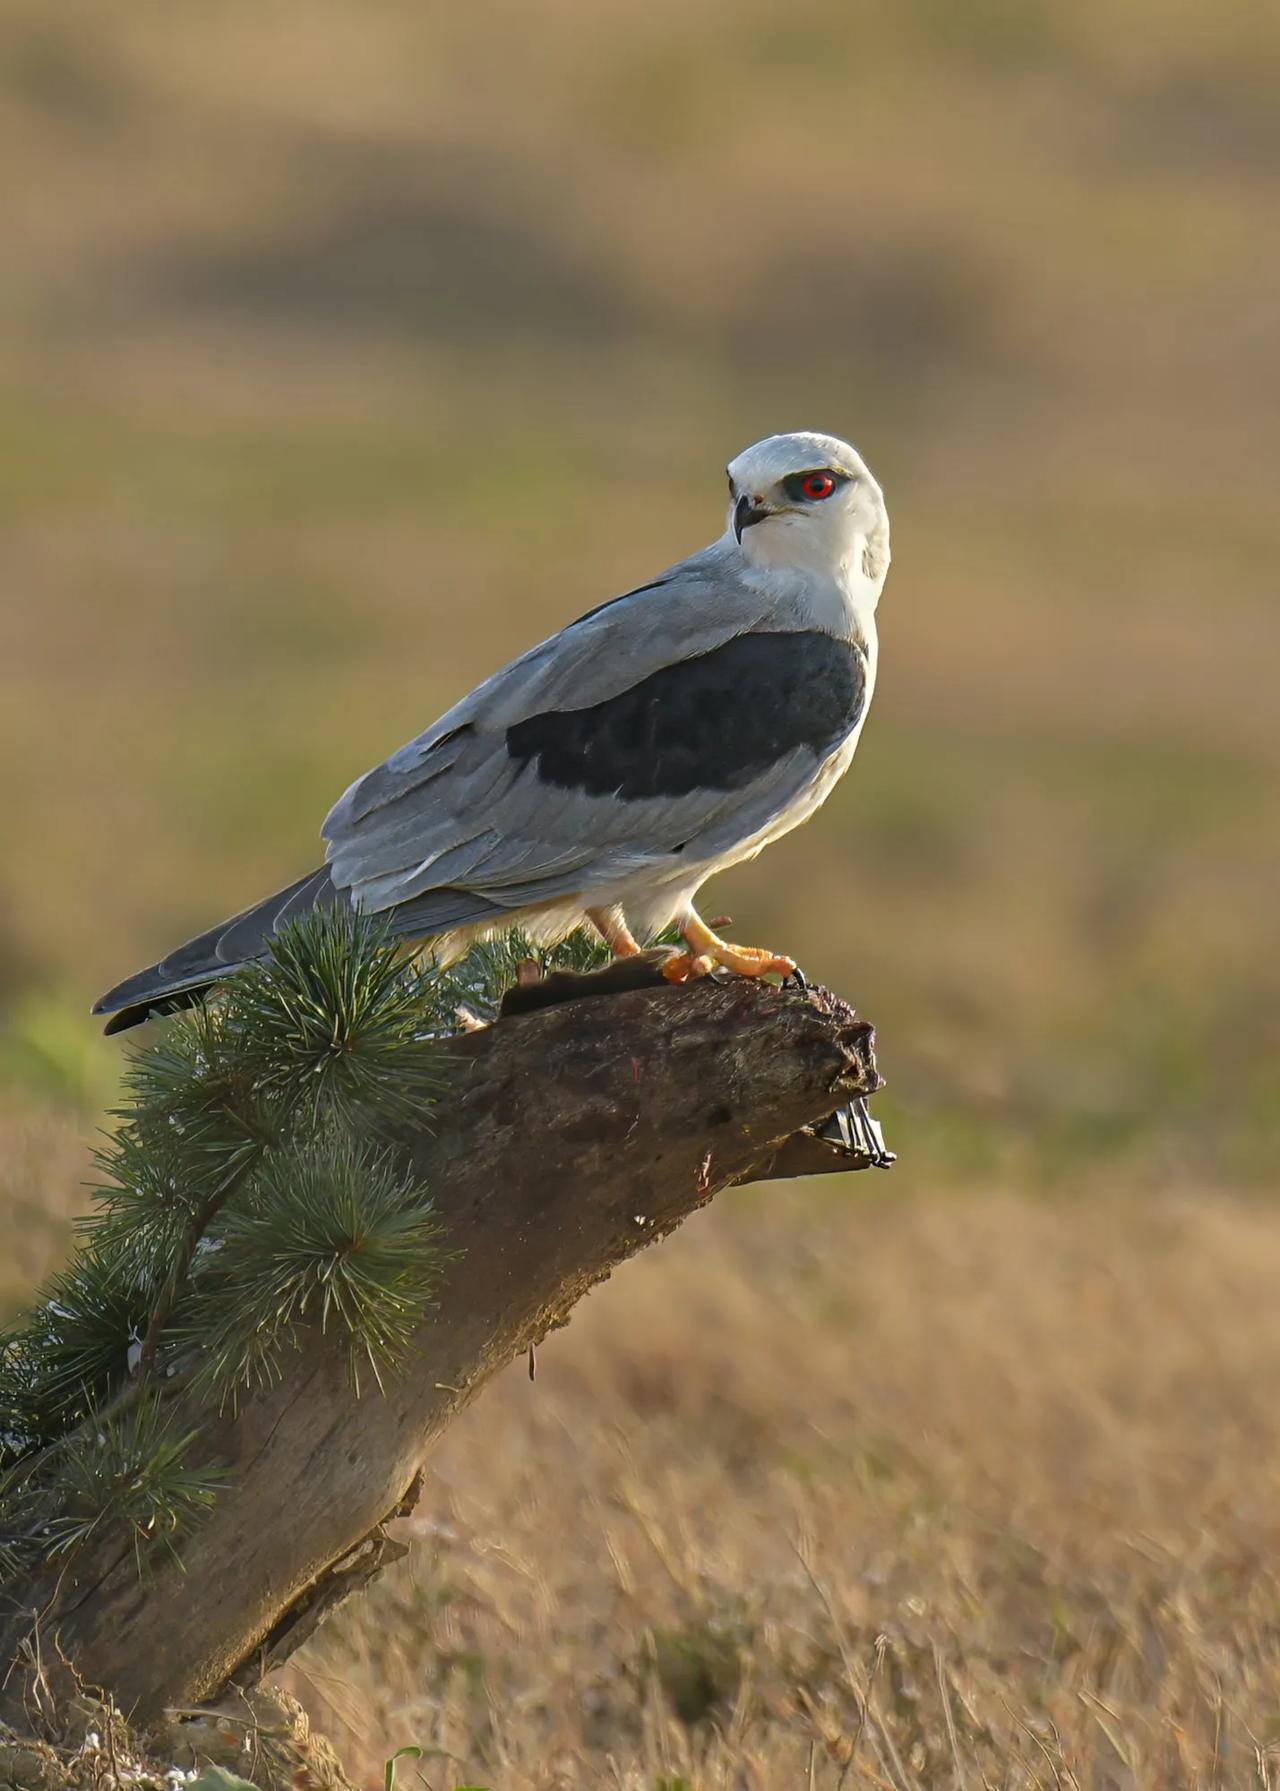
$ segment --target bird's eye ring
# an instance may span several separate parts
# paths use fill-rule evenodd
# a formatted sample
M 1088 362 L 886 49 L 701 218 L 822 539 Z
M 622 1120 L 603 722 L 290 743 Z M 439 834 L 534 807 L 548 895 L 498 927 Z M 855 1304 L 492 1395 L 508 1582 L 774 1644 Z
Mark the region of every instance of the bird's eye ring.
M 831 474 L 824 471 L 815 471 L 805 475 L 801 481 L 801 490 L 805 498 L 815 502 L 829 497 L 835 488 L 835 481 Z

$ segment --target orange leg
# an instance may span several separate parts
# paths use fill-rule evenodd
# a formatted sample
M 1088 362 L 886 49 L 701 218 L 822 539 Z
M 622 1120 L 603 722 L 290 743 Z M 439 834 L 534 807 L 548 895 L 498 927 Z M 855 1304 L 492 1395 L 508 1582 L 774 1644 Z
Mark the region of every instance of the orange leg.
M 789 957 L 760 948 L 740 946 L 722 939 L 691 910 L 679 929 L 690 949 L 672 960 L 662 971 L 669 981 L 681 982 L 702 976 L 718 966 L 742 976 L 757 977 L 772 974 L 788 977 L 796 971 L 795 962 Z
M 615 958 L 631 957 L 639 954 L 642 949 L 628 927 L 620 905 L 606 908 L 588 908 L 586 912 L 589 920 L 600 934 Z

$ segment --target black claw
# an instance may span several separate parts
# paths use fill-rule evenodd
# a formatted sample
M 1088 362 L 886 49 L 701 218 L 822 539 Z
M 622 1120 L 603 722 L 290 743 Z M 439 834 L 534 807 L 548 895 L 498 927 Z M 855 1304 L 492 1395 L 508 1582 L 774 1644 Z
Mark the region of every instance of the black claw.
M 791 973 L 783 979 L 781 987 L 786 988 L 794 988 L 800 992 L 805 992 L 810 988 L 806 978 L 800 967 L 796 966 Z

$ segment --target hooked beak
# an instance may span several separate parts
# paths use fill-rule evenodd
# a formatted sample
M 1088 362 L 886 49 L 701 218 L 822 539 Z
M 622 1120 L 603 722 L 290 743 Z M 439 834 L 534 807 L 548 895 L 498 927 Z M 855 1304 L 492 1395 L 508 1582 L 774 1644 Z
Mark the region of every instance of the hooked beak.
M 765 507 L 756 507 L 748 495 L 744 494 L 738 498 L 734 508 L 732 521 L 736 540 L 740 544 L 745 529 L 767 518 L 772 513 Z

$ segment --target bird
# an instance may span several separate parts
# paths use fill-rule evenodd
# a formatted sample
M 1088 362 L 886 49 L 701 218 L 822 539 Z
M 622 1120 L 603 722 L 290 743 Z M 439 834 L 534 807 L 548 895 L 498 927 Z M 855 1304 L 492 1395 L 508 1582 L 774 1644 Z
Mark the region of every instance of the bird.
M 238 969 L 268 956 L 274 936 L 307 909 L 343 905 L 383 917 L 391 939 L 423 945 L 446 965 L 479 940 L 518 926 L 544 948 L 589 922 L 620 959 L 674 925 L 684 943 L 667 960 L 665 979 L 681 983 L 715 972 L 786 978 L 797 968 L 788 955 L 726 940 L 703 920 L 693 904 L 703 883 L 808 820 L 850 766 L 877 680 L 876 611 L 890 562 L 889 520 L 881 488 L 856 449 L 835 435 L 802 431 L 768 436 L 729 461 L 727 521 L 719 538 L 647 582 L 596 606 L 486 679 L 431 726 L 349 786 L 322 823 L 325 864 L 113 987 L 94 1005 L 112 1033 L 198 1000 Z

